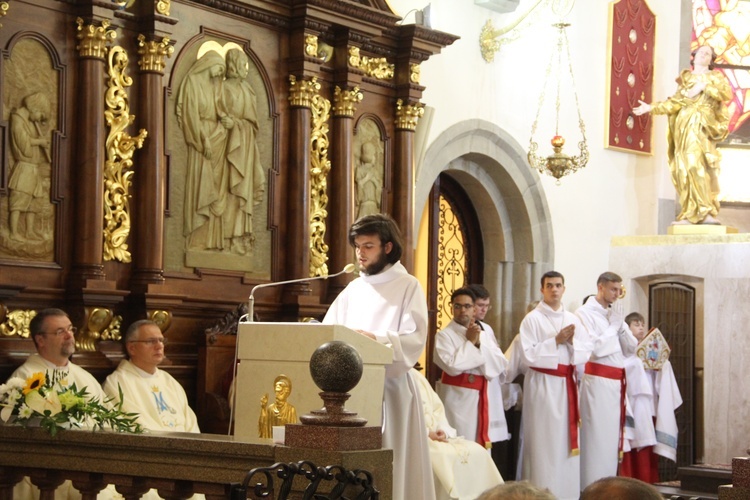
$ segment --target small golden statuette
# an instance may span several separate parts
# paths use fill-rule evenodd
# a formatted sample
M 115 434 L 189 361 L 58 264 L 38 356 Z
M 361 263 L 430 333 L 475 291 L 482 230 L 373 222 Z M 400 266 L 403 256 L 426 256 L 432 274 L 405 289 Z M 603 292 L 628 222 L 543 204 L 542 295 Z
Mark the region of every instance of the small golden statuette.
M 287 401 L 292 391 L 292 382 L 290 378 L 285 375 L 281 374 L 274 380 L 275 401 L 268 406 L 268 393 L 264 394 L 260 399 L 261 409 L 258 424 L 260 438 L 273 438 L 273 426 L 283 426 L 286 424 L 292 424 L 298 421 L 295 407 Z

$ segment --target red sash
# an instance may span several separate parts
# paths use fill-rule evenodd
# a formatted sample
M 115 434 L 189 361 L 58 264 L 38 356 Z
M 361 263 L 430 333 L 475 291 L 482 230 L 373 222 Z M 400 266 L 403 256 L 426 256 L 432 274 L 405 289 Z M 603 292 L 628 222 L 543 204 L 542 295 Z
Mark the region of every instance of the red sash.
M 585 366 L 585 373 L 590 375 L 597 376 L 614 380 L 620 380 L 621 384 L 620 407 L 621 414 L 620 421 L 620 434 L 618 451 L 620 460 L 623 458 L 623 447 L 624 429 L 626 417 L 625 405 L 626 393 L 626 373 L 624 368 L 618 368 L 607 365 L 591 362 L 587 362 Z
M 480 393 L 478 412 L 478 420 L 476 441 L 481 445 L 487 449 L 491 448 L 492 444 L 488 435 L 489 421 L 489 406 L 487 392 L 487 380 L 481 375 L 465 373 L 455 376 L 451 376 L 443 371 L 441 381 L 444 384 L 476 390 Z
M 563 377 L 566 379 L 566 386 L 568 401 L 568 424 L 570 440 L 570 453 L 575 456 L 579 454 L 578 435 L 578 429 L 580 421 L 577 384 L 574 376 L 576 371 L 575 365 L 568 365 L 558 364 L 558 369 L 548 369 L 532 367 L 532 370 L 548 375 Z

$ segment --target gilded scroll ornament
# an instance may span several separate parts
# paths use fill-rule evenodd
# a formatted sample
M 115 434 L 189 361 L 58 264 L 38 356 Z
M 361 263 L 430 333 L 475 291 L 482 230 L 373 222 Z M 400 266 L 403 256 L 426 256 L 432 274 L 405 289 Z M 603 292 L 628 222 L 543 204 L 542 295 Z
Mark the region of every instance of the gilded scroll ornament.
M 138 61 L 139 68 L 143 72 L 153 72 L 162 74 L 166 64 L 164 58 L 169 57 L 174 53 L 174 48 L 170 43 L 170 39 L 166 36 L 160 41 L 147 41 L 143 34 L 138 35 L 138 54 L 140 57 Z
M 7 13 L 9 9 L 9 5 L 7 2 L 3 1 L 1 2 L 0 3 L 0 17 L 4 17 Z M 2 24 L 0 24 L 0 29 L 2 26 Z
M 372 58 L 365 56 L 361 56 L 361 69 L 369 76 L 381 80 L 390 80 L 394 78 L 395 64 L 389 64 L 386 58 Z
M 172 318 L 172 314 L 170 311 L 162 310 L 154 310 L 148 312 L 148 318 L 154 322 L 160 329 L 162 333 L 166 332 L 171 324 Z
M 103 20 L 100 27 L 92 24 L 84 25 L 84 20 L 81 18 L 77 18 L 78 32 L 76 36 L 80 43 L 75 47 L 79 52 L 80 57 L 104 59 L 107 53 L 107 45 L 108 41 L 113 41 L 116 37 L 115 31 L 107 29 L 110 25 L 109 20 Z
M 15 336 L 29 339 L 30 335 L 29 325 L 31 320 L 38 312 L 34 310 L 15 310 L 7 313 L 6 317 L 4 322 L 0 323 L 0 333 L 4 336 Z
M 421 73 L 421 69 L 419 64 L 410 64 L 410 82 L 414 84 L 419 84 L 420 82 Z
M 110 50 L 108 61 L 109 82 L 105 98 L 105 118 L 110 131 L 106 141 L 107 158 L 104 169 L 104 241 L 103 256 L 104 260 L 115 260 L 128 263 L 132 259 L 126 242 L 131 228 L 129 204 L 131 180 L 133 173 L 130 169 L 133 165 L 132 157 L 136 149 L 141 148 L 148 132 L 142 128 L 137 137 L 132 137 L 124 130 L 133 123 L 135 116 L 130 114 L 128 98 L 126 88 L 132 85 L 132 78 L 125 73 L 128 61 L 127 53 L 122 47 L 116 46 Z
M 357 104 L 362 101 L 363 95 L 358 86 L 350 90 L 343 90 L 337 85 L 334 90 L 334 104 L 333 108 L 334 116 L 342 116 L 353 117 L 356 110 Z
M 396 104 L 396 129 L 409 130 L 415 130 L 419 120 L 424 114 L 424 106 L 419 103 L 404 105 L 403 101 L 399 99 Z
M 331 102 L 321 96 L 316 94 L 312 99 L 311 113 L 312 111 L 311 152 L 310 189 L 310 277 L 319 276 L 324 276 L 328 274 L 327 259 L 328 246 L 325 242 L 326 223 L 328 198 L 327 193 L 327 177 L 332 164 L 328 158 L 329 141 L 328 136 L 328 121 L 330 116 Z
M 318 57 L 318 38 L 316 35 L 306 34 L 305 39 L 304 52 L 306 56 L 313 57 Z
M 102 338 L 102 332 L 109 327 L 113 319 L 113 313 L 109 308 L 89 307 L 84 307 L 84 313 L 86 318 L 85 325 L 78 333 L 75 343 L 78 350 L 83 351 L 92 352 L 96 350 L 96 342 Z
M 297 80 L 295 76 L 290 75 L 289 80 L 290 82 L 289 95 L 288 99 L 293 107 L 311 107 L 312 98 L 320 90 L 321 86 L 317 81 L 317 78 L 314 77 L 310 80 Z
M 350 46 L 348 50 L 349 55 L 348 58 L 348 63 L 350 67 L 356 68 L 360 68 L 361 63 L 360 48 L 354 46 Z
M 171 0 L 155 0 L 155 6 L 156 12 L 162 15 L 166 16 L 170 16 Z
M 297 423 L 297 416 L 295 407 L 287 401 L 292 391 L 292 382 L 290 378 L 285 375 L 281 374 L 275 378 L 274 383 L 275 400 L 272 404 L 268 405 L 268 393 L 264 394 L 260 399 L 261 407 L 258 424 L 260 438 L 273 438 L 273 426 L 282 426 L 289 424 Z
M 120 341 L 122 337 L 121 336 L 121 327 L 123 318 L 119 315 L 115 315 L 112 319 L 108 326 L 104 328 L 101 332 L 100 337 L 101 340 L 105 340 Z

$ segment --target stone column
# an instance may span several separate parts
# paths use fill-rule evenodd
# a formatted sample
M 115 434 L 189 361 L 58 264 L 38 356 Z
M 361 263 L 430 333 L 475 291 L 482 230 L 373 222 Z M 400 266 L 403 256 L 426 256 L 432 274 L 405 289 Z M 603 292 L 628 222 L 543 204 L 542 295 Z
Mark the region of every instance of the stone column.
M 406 104 L 400 99 L 396 103 L 395 118 L 395 126 L 393 176 L 393 201 L 392 214 L 400 229 L 404 238 L 404 251 L 401 260 L 402 264 L 411 272 L 413 271 L 414 253 L 414 191 L 415 181 L 414 134 L 419 118 L 424 114 L 424 108 L 420 103 Z
M 136 243 L 133 248 L 135 269 L 132 280 L 133 284 L 163 283 L 164 239 L 164 214 L 166 202 L 166 187 L 167 179 L 164 152 L 164 88 L 163 83 L 165 59 L 173 53 L 174 49 L 167 37 L 149 40 L 143 35 L 138 35 L 138 46 L 141 94 L 138 102 L 137 118 L 149 135 L 137 157 L 135 179 L 136 195 L 134 217 L 134 239 Z

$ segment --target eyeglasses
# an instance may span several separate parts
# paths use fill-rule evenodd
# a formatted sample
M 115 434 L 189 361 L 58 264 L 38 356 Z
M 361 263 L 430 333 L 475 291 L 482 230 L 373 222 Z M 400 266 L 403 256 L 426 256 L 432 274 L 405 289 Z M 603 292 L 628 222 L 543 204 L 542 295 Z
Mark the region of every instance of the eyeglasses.
M 152 339 L 140 340 L 132 340 L 128 342 L 137 343 L 143 343 L 148 345 L 152 347 L 158 345 L 156 344 L 166 345 L 167 343 L 167 339 L 165 338 L 150 338 Z
M 54 335 L 58 337 L 62 336 L 68 333 L 72 334 L 74 337 L 78 330 L 75 326 L 70 325 L 69 327 L 65 328 L 59 328 L 53 332 L 46 332 L 43 334 L 48 335 Z
M 452 307 L 456 310 L 468 310 L 474 307 L 474 304 L 453 304 Z

